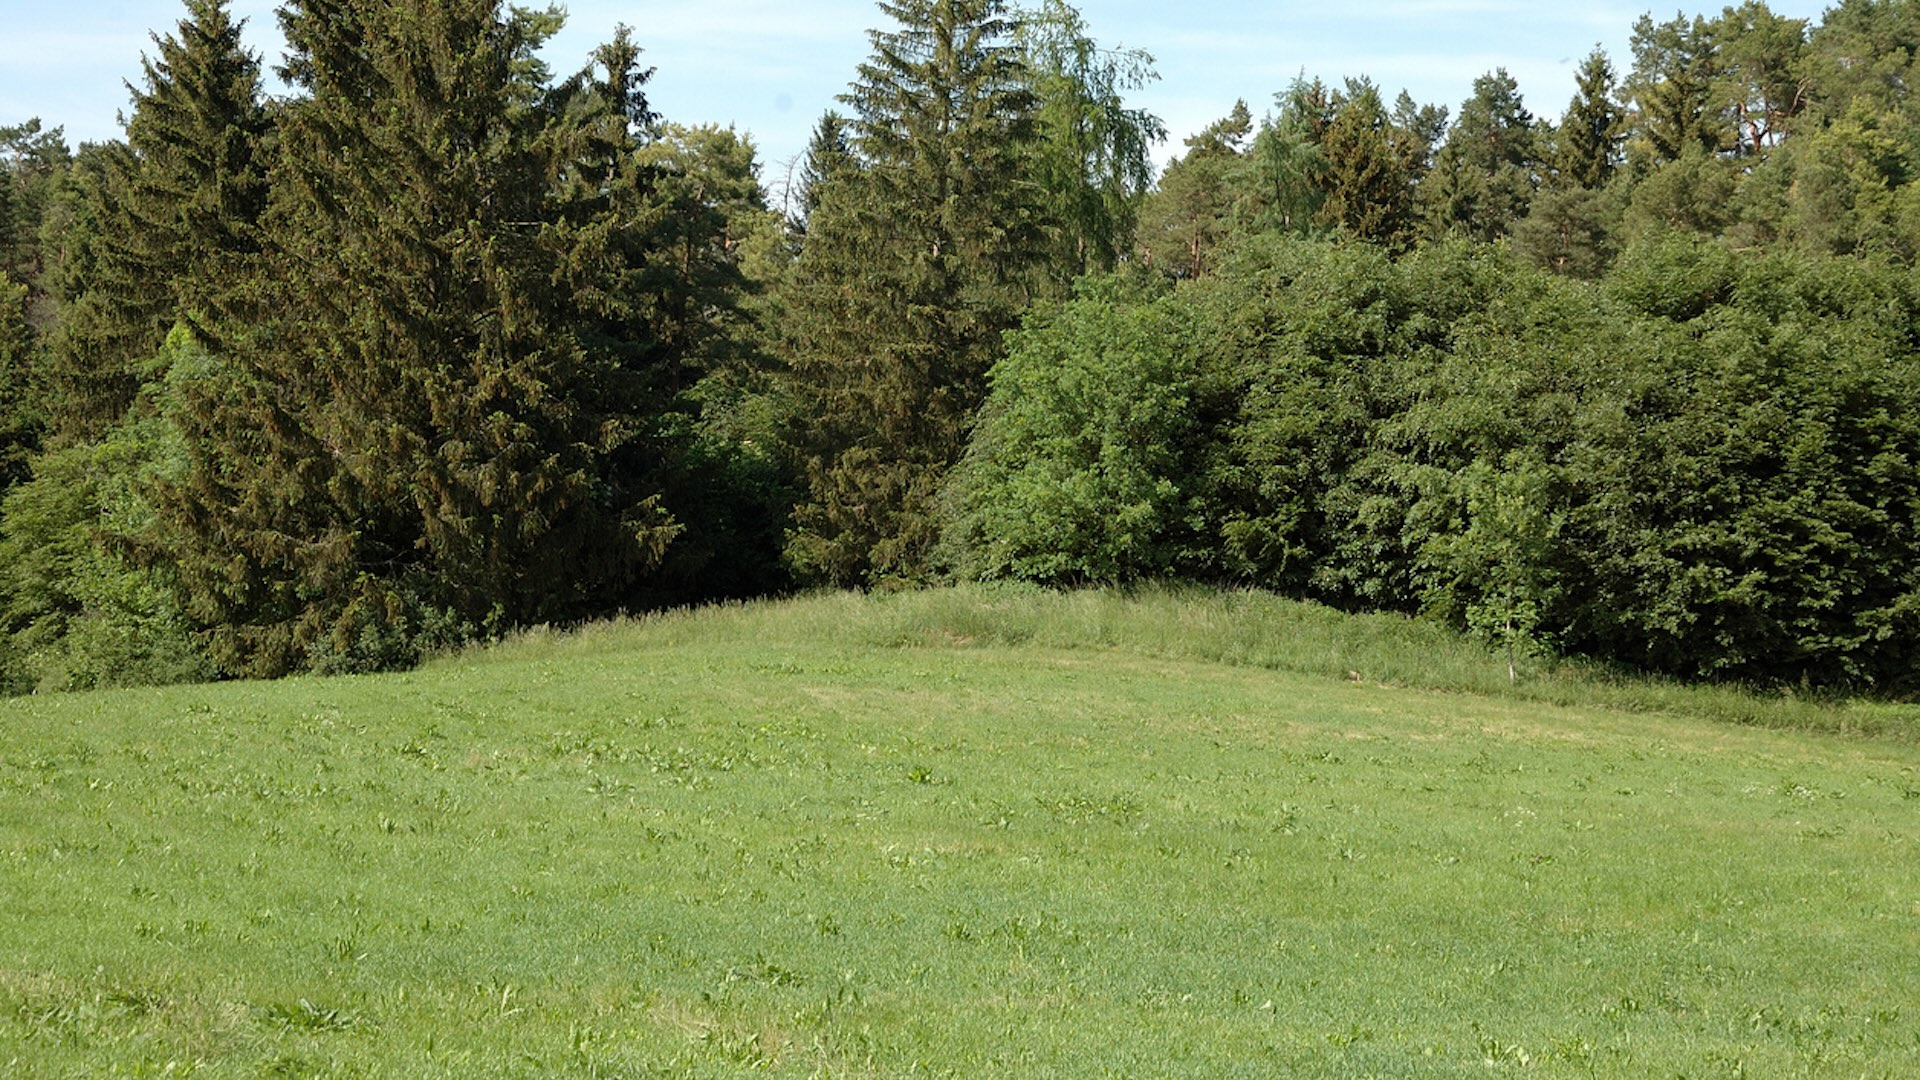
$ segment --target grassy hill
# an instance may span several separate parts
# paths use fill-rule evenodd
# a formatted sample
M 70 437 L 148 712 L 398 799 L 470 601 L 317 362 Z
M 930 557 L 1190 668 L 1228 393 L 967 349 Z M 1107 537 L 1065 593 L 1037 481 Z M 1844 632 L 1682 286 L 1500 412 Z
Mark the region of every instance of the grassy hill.
M 0 704 L 0 1071 L 8 1075 L 801 1076 L 1902 1076 L 1920 1051 L 1920 731 L 1910 707 L 1764 699 L 1537 669 L 1509 688 L 1503 661 L 1416 623 L 1340 616 L 1255 595 L 956 591 L 873 598 L 826 596 L 526 637 L 401 675 L 34 698 Z

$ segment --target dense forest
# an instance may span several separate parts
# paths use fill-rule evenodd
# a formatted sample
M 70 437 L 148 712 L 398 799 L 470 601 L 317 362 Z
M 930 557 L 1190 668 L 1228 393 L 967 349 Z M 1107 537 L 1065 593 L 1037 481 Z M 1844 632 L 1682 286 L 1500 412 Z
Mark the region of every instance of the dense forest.
M 1903 694 L 1920 688 L 1920 72 L 1920 0 L 1842 0 L 1816 26 L 1747 4 L 1633 27 L 1632 57 L 1588 56 L 1558 121 L 1533 113 L 1504 69 L 1485 74 L 1457 109 L 1395 97 L 1365 75 L 1301 76 L 1256 114 L 1240 101 L 1157 169 L 1163 124 L 1126 100 L 1155 75 L 1145 52 L 1107 49 L 1064 0 L 881 0 L 869 56 L 816 130 L 786 205 L 770 205 L 750 141 L 730 128 L 661 117 L 648 106 L 644 38 L 622 28 L 577 73 L 555 74 L 539 52 L 561 17 L 486 0 L 284 0 L 276 97 L 222 0 L 188 0 L 135 81 L 122 139 L 72 148 L 42 117 L 0 129 L 0 679 L 10 692 L 386 668 L 511 628 L 815 586 L 894 587 L 956 577 L 1069 585 L 1169 578 L 1234 585 L 1445 620 L 1513 653 L 1553 651 L 1676 676 Z

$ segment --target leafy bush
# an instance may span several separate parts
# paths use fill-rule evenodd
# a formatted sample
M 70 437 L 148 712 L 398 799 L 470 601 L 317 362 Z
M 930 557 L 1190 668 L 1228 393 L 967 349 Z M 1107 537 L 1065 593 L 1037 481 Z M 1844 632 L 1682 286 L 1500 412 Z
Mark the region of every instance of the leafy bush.
M 1920 293 L 1910 275 L 1864 262 L 1737 254 L 1701 241 L 1661 235 L 1627 254 L 1610 280 L 1593 285 L 1554 277 L 1494 248 L 1444 245 L 1395 262 L 1372 249 L 1270 238 L 1242 246 L 1219 277 L 1149 297 L 1107 283 L 1019 333 L 949 502 L 954 567 L 965 576 L 1106 583 L 1153 575 L 1220 576 L 1348 608 L 1427 613 L 1519 651 L 1541 645 L 1678 676 L 1908 690 L 1920 680 Z
M 186 682 L 210 678 L 214 672 L 161 567 L 141 565 L 128 556 L 126 543 L 140 527 L 145 512 L 133 485 L 141 472 L 163 467 L 164 437 L 158 425 L 150 422 L 124 426 L 102 443 L 76 446 L 35 459 L 32 478 L 7 495 L 0 525 L 0 615 L 8 634 L 10 688 L 55 690 Z
M 1206 502 L 1198 466 L 1207 429 L 1207 385 L 1192 346 L 1191 312 L 1171 297 L 1155 296 L 1119 277 L 1086 282 L 1075 298 L 1009 336 L 1010 354 L 991 371 L 991 393 L 968 450 L 947 486 L 944 558 L 958 575 L 980 579 L 1009 578 L 1048 583 L 1114 581 L 1207 571 L 1201 516 Z

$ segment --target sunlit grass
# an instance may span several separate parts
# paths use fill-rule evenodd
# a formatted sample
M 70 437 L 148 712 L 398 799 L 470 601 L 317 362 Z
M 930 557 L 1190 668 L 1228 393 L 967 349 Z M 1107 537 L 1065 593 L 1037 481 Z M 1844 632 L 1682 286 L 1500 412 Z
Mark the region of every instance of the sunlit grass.
M 1763 700 L 1537 670 L 1510 688 L 1502 661 L 1416 622 L 1352 619 L 1251 595 L 963 590 L 881 597 L 823 596 L 523 637 L 406 675 L 24 699 L 0 710 L 0 1074 L 197 1073 L 202 1075 L 649 1076 L 1547 1075 L 1906 1076 L 1920 1053 L 1920 758 L 1902 709 Z M 1883 738 L 1766 730 L 1751 723 L 1878 731 Z

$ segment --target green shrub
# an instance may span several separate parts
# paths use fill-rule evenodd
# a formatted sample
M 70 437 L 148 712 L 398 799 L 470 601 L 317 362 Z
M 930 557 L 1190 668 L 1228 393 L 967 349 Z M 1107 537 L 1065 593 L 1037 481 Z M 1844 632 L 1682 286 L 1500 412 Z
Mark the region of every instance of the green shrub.
M 1087 282 L 1075 298 L 1009 336 L 1010 354 L 991 371 L 991 393 L 966 455 L 947 484 L 943 558 L 959 576 L 977 579 L 1007 578 L 1047 583 L 1108 582 L 1206 571 L 1199 443 L 1207 434 L 1207 388 L 1192 346 L 1191 312 L 1171 296 L 1154 296 L 1118 277 Z
M 1117 582 L 1155 576 L 1227 578 L 1348 609 L 1424 612 L 1518 652 L 1539 645 L 1684 678 L 1912 690 L 1920 676 L 1920 295 L 1910 274 L 1860 261 L 1735 254 L 1708 242 L 1661 235 L 1628 253 L 1609 281 L 1590 284 L 1553 277 L 1492 246 L 1441 245 L 1396 262 L 1372 248 L 1271 238 L 1243 244 L 1217 277 L 1147 298 L 1106 282 L 1023 330 L 995 377 L 995 395 L 948 499 L 950 549 L 963 576 L 1057 582 Z

